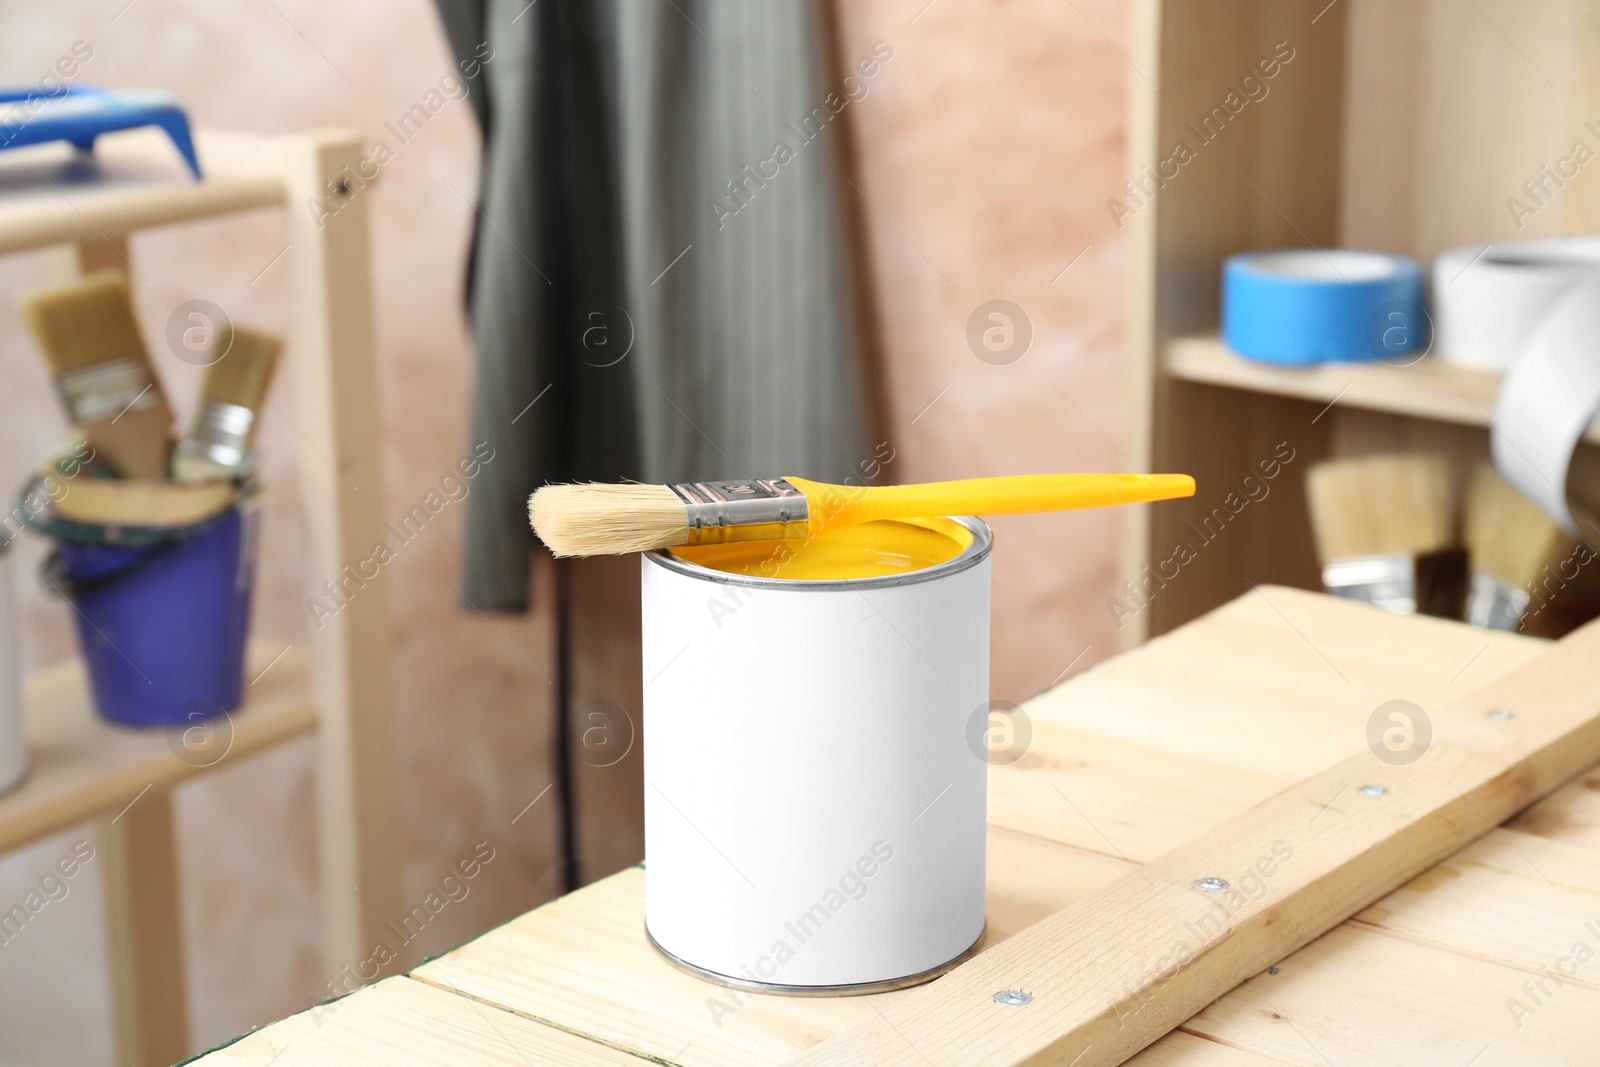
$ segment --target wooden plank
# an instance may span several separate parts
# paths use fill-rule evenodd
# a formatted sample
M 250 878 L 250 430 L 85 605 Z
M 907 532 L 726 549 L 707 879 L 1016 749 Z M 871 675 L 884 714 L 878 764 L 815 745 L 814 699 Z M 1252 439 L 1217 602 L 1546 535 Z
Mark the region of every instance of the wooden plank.
M 170 789 L 154 787 L 121 812 L 100 821 L 111 979 L 115 1014 L 116 1049 L 135 1067 L 161 1067 L 188 1056 L 189 1047 L 176 843 Z
M 1593 941 L 1592 949 L 1600 956 L 1600 829 L 1585 825 L 1585 816 L 1600 814 L 1600 774 L 1591 773 L 1519 815 L 1515 820 L 1424 873 L 1359 913 L 1352 921 L 1370 929 L 1530 972 L 1550 967 L 1571 953 L 1576 941 Z M 1589 975 L 1579 972 L 1573 980 L 1600 989 L 1600 973 Z M 1557 837 L 1518 829 L 1518 825 L 1557 828 Z M 1594 933 L 1585 929 L 1590 922 L 1597 924 Z
M 211 721 L 203 731 L 133 729 L 110 724 L 95 714 L 82 663 L 74 658 L 30 675 L 24 686 L 25 727 L 31 762 L 31 775 L 17 790 L 0 797 L 0 851 L 9 850 L 98 815 L 116 813 L 146 788 L 162 789 L 204 772 L 226 760 L 235 760 L 313 730 L 317 719 L 307 694 L 305 653 L 282 640 L 259 638 L 252 641 L 247 658 L 247 677 L 256 680 L 247 686 L 245 704 L 225 718 Z
M 1450 741 L 1448 696 L 1535 660 L 1550 644 L 1431 620 L 1398 619 L 1328 598 L 1269 588 L 1221 609 L 1204 621 L 1086 673 L 1027 707 L 1047 727 L 1019 767 L 1041 760 L 1071 774 L 1085 750 L 1116 751 L 1117 770 L 1126 770 L 1125 803 L 1139 795 L 1140 737 L 1146 762 L 1176 774 L 1172 756 L 1195 751 L 1191 782 L 1217 782 L 1219 799 L 1239 767 L 1281 751 L 1294 761 L 1336 756 L 1340 736 L 1360 738 L 1375 692 L 1417 700 L 1441 722 L 1440 743 Z M 730 994 L 682 975 L 655 956 L 642 937 L 642 872 L 631 871 L 530 914 L 418 970 L 469 994 L 653 1058 L 692 1064 L 777 1063 L 853 1023 L 876 1018 L 868 1000 L 806 1001 L 757 997 L 713 1015 L 709 999 Z M 1563 884 L 1591 885 L 1592 848 L 1600 839 L 1600 774 L 1592 773 L 1517 816 L 1513 852 L 1494 834 L 1448 862 L 1464 873 L 1404 885 L 1353 922 L 1375 937 L 1405 938 L 1442 953 L 1521 965 L 1518 983 L 1585 897 Z M 1124 860 L 1061 847 L 1030 833 L 990 829 L 989 945 L 1106 886 L 1129 869 Z M 1173 1032 L 1134 1059 L 1141 1064 L 1322 1064 L 1247 1047 L 1242 1034 L 1224 1037 Z M 1533 876 L 1515 867 L 1518 850 L 1562 886 L 1562 894 L 1547 885 L 1528 899 L 1546 914 L 1531 922 L 1508 922 L 1504 913 Z M 1349 782 L 1305 802 L 1309 829 L 1358 814 Z M 1400 1027 L 1430 1023 L 1428 1016 L 1393 1012 L 1381 1018 Z M 1372 1041 L 1403 1047 L 1409 1036 L 1390 1027 Z M 1446 967 L 1429 980 L 1447 997 L 1455 971 Z M 1148 810 L 1117 810 L 1130 824 L 1146 820 Z M 887 1012 L 902 993 L 872 999 Z M 1235 753 L 1207 731 L 1231 738 Z M 1347 677 L 1338 680 L 1324 655 Z M 1474 923 L 1487 933 L 1473 940 Z
M 986 927 L 983 948 L 992 947 L 1106 885 L 1127 872 L 1134 865 L 1124 859 L 1099 855 L 1096 851 L 1065 848 L 1057 843 L 991 825 L 988 830 L 986 856 Z
M 263 148 L 275 138 L 195 130 L 195 142 L 206 180 L 193 181 L 165 134 L 150 128 L 106 135 L 99 139 L 92 158 L 77 157 L 65 142 L 8 150 L 0 161 L 0 254 L 70 243 L 90 244 L 145 229 L 283 203 L 285 183 L 275 170 L 261 164 Z
M 1399 618 L 1324 596 L 1273 587 L 1241 599 L 1190 626 L 1095 668 L 1025 705 L 1036 731 L 1030 752 L 1014 766 L 991 768 L 987 947 L 1099 888 L 1129 869 L 1117 848 L 1138 860 L 1192 838 L 1363 743 L 1365 719 L 1380 700 L 1399 695 L 1436 708 L 1452 693 L 1526 663 L 1550 646 L 1544 642 L 1429 619 Z M 589 898 L 582 893 L 568 899 L 574 908 L 542 908 L 422 969 L 439 968 L 483 997 L 658 1056 L 700 1035 L 687 1057 L 696 1063 L 777 1062 L 803 1047 L 788 1037 L 798 1031 L 814 1041 L 846 1023 L 816 1002 L 787 1002 L 784 1028 L 745 1026 L 772 998 L 759 998 L 720 1028 L 711 1026 L 706 1001 L 719 991 L 671 971 L 644 943 L 638 897 Z M 564 958 L 576 944 L 595 947 L 587 965 Z M 1315 649 L 1323 648 L 1350 680 L 1342 682 Z M 629 1004 L 626 1013 L 595 1010 L 595 1004 Z M 1418 667 L 1424 662 L 1447 664 L 1430 677 Z M 1240 672 L 1240 649 L 1249 649 L 1250 671 Z M 1316 670 L 1324 671 L 1326 686 L 1307 685 Z M 1041 838 L 1071 842 L 1077 849 L 1063 849 Z
M 1361 912 L 1352 921 L 1382 932 L 1472 957 L 1535 971 L 1569 954 L 1574 942 L 1598 937 L 1585 931 L 1585 923 L 1600 922 L 1600 863 L 1593 846 L 1572 846 L 1507 829 L 1485 838 L 1429 870 Z M 1600 989 L 1600 975 L 1589 983 Z
M 1136 1067 L 1283 1067 L 1283 1061 L 1256 1052 L 1219 1043 L 1203 1037 L 1178 1031 L 1173 1031 L 1128 1061 Z
M 1547 995 L 1530 1013 L 1513 1015 L 1508 1000 L 1533 1004 L 1523 984 L 1541 978 L 1537 972 L 1498 965 L 1346 925 L 1337 928 L 1276 965 L 1276 973 L 1259 973 L 1185 1023 L 1183 1031 L 1257 1051 L 1277 1062 L 1309 1067 L 1404 1064 L 1449 1067 L 1537 1064 L 1541 1067 L 1590 1067 L 1600 1059 L 1600 987 L 1572 983 L 1559 987 L 1546 982 Z M 1600 948 L 1600 938 L 1588 935 L 1592 945 Z
M 1362 729 L 1373 708 L 1387 699 L 1402 698 L 1433 708 L 1540 656 L 1549 646 L 1547 642 L 1428 617 L 1393 615 L 1360 603 L 1284 587 L 1263 586 L 1212 612 L 1201 626 L 1187 627 L 1148 644 L 1137 655 L 1112 659 L 1027 702 L 1029 713 L 1069 730 L 1242 770 L 1258 768 L 1292 783 L 1363 744 Z
M 1120 1063 L 1227 990 L 1397 887 L 1600 760 L 1600 694 L 1591 669 L 1600 648 L 1600 623 L 1574 633 L 1530 663 L 1432 715 L 1434 742 L 1420 761 L 1396 768 L 1365 752 L 1312 777 L 1032 928 L 884 1009 L 883 1017 L 826 1042 L 794 1063 L 918 1063 L 918 1047 L 937 1048 L 945 1056 L 1016 1064 L 1073 1061 L 1084 1067 Z M 1020 988 L 1036 998 L 1022 1009 L 995 1003 L 995 992 Z M 1234 884 L 1226 893 L 1208 891 L 1197 880 L 1213 875 Z M 1354 791 L 1368 782 L 1386 788 L 1384 795 L 1365 796 Z M 1510 709 L 1511 717 L 1489 718 L 1491 709 Z
M 327 966 L 332 976 L 385 940 L 384 923 L 403 913 L 397 753 L 393 720 L 393 662 L 387 574 L 373 554 L 379 542 L 398 548 L 386 530 L 367 224 L 368 190 L 347 184 L 363 159 L 364 141 L 354 132 L 328 132 L 283 140 L 292 329 L 287 352 L 295 384 L 294 425 L 300 440 L 298 469 L 307 535 L 305 567 L 307 600 L 324 606 L 308 627 L 312 697 L 319 716 L 318 789 L 319 850 L 328 863 L 322 874 Z M 342 591 L 332 597 L 325 582 Z
M 1365 605 L 1279 587 L 1262 587 L 1211 613 L 1202 624 L 1167 634 L 1131 654 L 1111 660 L 1024 704 L 1033 732 L 1032 750 L 1020 761 L 990 769 L 989 821 L 998 825 L 1105 854 L 1147 862 L 1349 754 L 1364 750 L 1366 720 L 1380 703 L 1401 697 L 1429 709 L 1544 652 L 1548 643 L 1432 619 L 1394 616 Z M 1250 667 L 1241 672 L 1241 650 Z
M 643 904 L 644 872 L 635 867 L 525 915 L 415 970 L 413 976 L 632 1050 L 687 1065 L 741 1065 L 782 1062 L 822 1038 L 875 1015 L 874 1009 L 904 994 L 828 999 L 747 996 L 702 982 L 667 964 L 644 939 Z M 996 943 L 1108 883 L 1128 869 L 1125 863 L 1001 830 L 989 834 L 986 945 Z
M 748 1067 L 753 1064 L 779 1064 L 826 1036 L 874 1017 L 874 1009 L 904 994 L 832 999 L 805 999 L 743 994 L 711 985 L 668 964 L 645 940 L 643 918 L 644 871 L 633 867 L 541 907 L 413 971 L 411 976 L 648 1056 L 658 1056 L 688 1067 Z
M 1134 744 L 1106 740 L 1060 728 L 1047 719 L 1033 719 L 1034 748 L 1014 765 L 990 768 L 988 823 L 1111 857 L 1147 862 L 1276 793 L 1289 783 L 1268 767 L 1230 775 L 1218 764 L 1151 751 Z
M 193 1061 L 199 1067 L 426 1067 L 447 1064 L 456 1067 L 587 1067 L 591 1065 L 640 1066 L 641 1059 L 555 1028 L 404 977 L 392 977 L 339 1000 L 310 1009 L 246 1035 Z
M 1552 840 L 1588 847 L 1600 847 L 1600 772 L 1584 776 L 1556 793 L 1546 800 L 1521 812 L 1506 824 L 1508 829 Z
M 1277 367 L 1247 360 L 1228 349 L 1216 335 L 1177 337 L 1166 346 L 1165 370 L 1175 378 L 1254 392 L 1330 404 L 1337 399 L 1339 405 L 1487 428 L 1500 384 L 1501 373 L 1429 357 L 1404 366 L 1380 361 L 1365 363 L 1333 363 L 1301 368 Z M 1585 440 L 1600 443 L 1600 419 L 1586 431 Z

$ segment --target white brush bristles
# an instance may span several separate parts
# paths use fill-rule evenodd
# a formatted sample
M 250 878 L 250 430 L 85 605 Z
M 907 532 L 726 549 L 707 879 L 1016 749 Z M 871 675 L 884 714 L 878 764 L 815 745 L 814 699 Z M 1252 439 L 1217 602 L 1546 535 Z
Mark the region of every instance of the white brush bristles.
M 687 505 L 667 486 L 660 485 L 591 483 L 547 486 L 536 491 L 529 500 L 530 521 L 536 533 L 557 557 L 625 554 L 688 544 L 689 536 Z

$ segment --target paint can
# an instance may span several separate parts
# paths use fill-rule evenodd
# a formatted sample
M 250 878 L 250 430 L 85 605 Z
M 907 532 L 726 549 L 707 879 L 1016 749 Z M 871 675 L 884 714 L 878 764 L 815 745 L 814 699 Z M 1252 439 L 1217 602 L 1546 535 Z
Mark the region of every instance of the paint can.
M 642 561 L 646 879 L 646 928 L 653 945 L 679 967 L 719 984 L 783 995 L 835 995 L 877 992 L 929 980 L 967 958 L 983 935 L 990 616 L 990 531 L 976 518 L 914 520 L 910 525 L 951 541 L 949 556 L 929 566 L 861 577 L 808 579 L 735 572 L 693 561 L 693 550 L 647 552 Z
M 23 780 L 29 770 L 23 723 L 21 696 L 21 674 L 13 572 L 13 553 L 11 540 L 0 534 L 0 794 L 8 791 Z

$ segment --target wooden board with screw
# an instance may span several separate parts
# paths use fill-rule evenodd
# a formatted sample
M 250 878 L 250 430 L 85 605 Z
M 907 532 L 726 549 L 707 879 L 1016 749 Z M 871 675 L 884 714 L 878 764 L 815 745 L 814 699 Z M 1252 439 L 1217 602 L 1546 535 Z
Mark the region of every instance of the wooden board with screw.
M 1403 772 L 1365 756 L 1365 722 L 1384 699 L 1409 698 L 1433 716 L 1438 745 L 1475 744 L 1536 729 L 1533 718 L 1459 722 L 1449 703 L 1550 653 L 1550 644 L 1426 619 L 1400 619 L 1348 602 L 1269 586 L 1145 647 L 1082 674 L 1025 705 L 1035 727 L 1034 748 L 1016 766 L 995 769 L 990 783 L 989 950 L 1030 941 L 1059 912 L 1121 881 L 1160 877 L 1166 840 L 1192 840 L 1297 789 L 1307 794 L 1293 801 L 1301 862 L 1317 853 L 1317 840 L 1346 840 L 1362 810 L 1401 806 L 1403 790 L 1366 796 L 1328 765 L 1351 751 L 1388 774 Z M 1532 968 L 1548 962 L 1600 883 L 1600 866 L 1586 857 L 1600 829 L 1600 774 L 1590 774 L 1522 813 L 1505 832 L 1487 835 L 1300 950 L 1273 962 L 1294 984 L 1262 985 L 1266 970 L 1134 1057 L 1137 1064 L 1239 1067 L 1285 1061 L 1291 1029 L 1251 996 L 1251 986 L 1297 1005 L 1293 1023 L 1312 1040 L 1356 1057 L 1340 1027 L 1377 1025 L 1371 1049 L 1402 1048 L 1416 1027 L 1454 1021 L 1432 998 L 1458 997 L 1477 1006 L 1471 1024 L 1513 1053 L 1561 1062 L 1578 1048 L 1568 1030 L 1590 1003 L 1587 991 L 1540 1013 L 1550 1033 L 1519 1032 L 1503 1004 L 1488 1012 L 1485 996 L 1513 997 Z M 478 1010 L 541 1024 L 669 1064 L 783 1064 L 858 1026 L 881 1029 L 886 1018 L 922 1045 L 900 1014 L 939 987 L 834 1001 L 747 996 L 708 986 L 665 964 L 643 938 L 643 870 L 633 869 L 554 902 L 419 968 L 409 980 L 473 1000 Z M 1372 1021 L 1306 1011 L 1313 971 L 1338 972 L 1353 988 L 1327 1001 L 1357 1009 L 1364 970 L 1374 960 L 1403 969 L 1409 982 Z M 837 1062 L 923 1062 L 896 1034 L 900 1046 Z M 978 1054 L 962 1050 L 961 1062 L 1006 1062 L 990 1040 Z M 1474 759 L 1466 756 L 1452 779 L 1469 792 Z M 1549 873 L 1555 887 L 1518 865 L 1524 859 Z M 1289 1062 L 1321 1062 L 1305 1045 Z M 1461 816 L 1456 831 L 1488 834 Z M 1323 782 L 1298 782 L 1320 765 Z M 1178 885 L 1179 893 L 1205 899 L 1205 891 Z M 1039 997 L 1015 1013 L 1051 1006 Z M 933 1051 L 956 1049 L 941 1034 Z
M 1016 1064 L 1076 1062 L 1085 1067 L 1120 1063 L 1206 1006 L 1211 1001 L 1488 832 L 1500 822 L 1600 762 L 1600 690 L 1591 673 L 1600 648 L 1600 624 L 1578 632 L 1526 666 L 1432 714 L 1432 746 L 1415 763 L 1388 763 L 1376 749 L 1348 758 L 1162 857 L 887 1008 L 881 1018 L 823 1043 L 796 1064 L 915 1064 L 921 1047 Z M 995 989 L 1024 989 L 1034 1000 L 1020 1009 L 996 1000 Z M 1449 972 L 1475 981 L 1477 968 L 1461 963 Z
M 1265 1067 L 1270 1064 L 1394 1062 L 1404 1048 L 1463 1065 L 1487 1045 L 1483 1063 L 1590 1063 L 1600 992 L 1581 979 L 1533 1004 L 1521 986 L 1569 953 L 1600 897 L 1600 772 L 1590 770 L 1494 831 L 1492 825 L 1588 757 L 1544 717 L 1594 714 L 1552 697 L 1513 719 L 1489 719 L 1486 702 L 1514 707 L 1544 686 L 1584 699 L 1561 666 L 1583 650 L 1424 618 L 1396 618 L 1363 605 L 1267 586 L 1159 640 L 1082 673 L 1024 705 L 1036 730 L 1026 758 L 992 772 L 986 952 L 935 985 L 869 997 L 798 999 L 731 993 L 682 974 L 650 949 L 642 928 L 644 870 L 631 869 L 535 910 L 419 968 L 406 980 L 471 1002 L 474 1012 L 592 1043 L 596 1064 L 618 1052 L 685 1067 L 803 1062 L 940 1064 L 1031 1062 L 1015 1045 L 1077 993 L 1120 1034 L 1146 1026 L 1157 1039 L 1142 1050 L 1103 1044 L 1077 1063 L 1130 1061 L 1143 1067 Z M 1434 751 L 1410 766 L 1381 763 L 1366 748 L 1366 723 L 1380 703 L 1409 699 L 1432 720 Z M 1208 1001 L 1235 983 L 1195 963 L 1154 984 L 1145 972 L 1163 961 L 1158 936 L 1195 923 L 1243 971 L 1238 989 L 1188 1010 L 1175 996 L 1184 988 Z M 1310 872 L 1340 852 L 1380 858 L 1384 867 L 1340 888 Z M 1090 937 L 1064 961 L 1037 966 L 1032 948 L 1088 914 Z M 1222 926 L 1208 905 L 1226 895 L 1192 885 L 1210 873 L 1247 892 Z M 387 1041 L 420 1026 L 419 1048 L 439 1039 L 432 1017 L 391 1018 Z M 1301 893 L 1332 907 L 1330 933 L 1286 904 Z M 1116 925 L 1149 899 L 1161 902 L 1143 935 Z M 1537 752 L 1526 774 L 1495 777 L 1496 761 Z M 955 1025 L 971 1007 L 1003 1022 L 1003 1031 Z M 977 1006 L 944 1000 L 964 980 L 982 993 Z M 1262 876 L 1257 865 L 1278 840 L 1293 851 Z M 1216 835 L 1234 833 L 1253 826 L 1232 860 Z M 994 1003 L 994 995 L 1014 986 L 1034 999 L 1016 1006 Z M 488 1048 L 460 1052 L 458 1063 L 498 1063 Z M 1247 924 L 1251 914 L 1270 916 L 1265 936 Z M 1510 997 L 1535 1009 L 1512 1018 Z M 1036 1062 L 1070 1063 L 1080 1049 Z M 830 1051 L 865 1035 L 868 1047 Z

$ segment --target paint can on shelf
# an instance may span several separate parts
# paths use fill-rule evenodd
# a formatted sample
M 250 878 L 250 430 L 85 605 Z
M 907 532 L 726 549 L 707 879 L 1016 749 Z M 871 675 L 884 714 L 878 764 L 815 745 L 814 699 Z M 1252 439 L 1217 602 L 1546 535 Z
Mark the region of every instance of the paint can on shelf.
M 714 545 L 647 553 L 642 564 L 647 935 L 678 966 L 719 984 L 793 996 L 876 992 L 932 979 L 973 952 L 983 933 L 989 654 L 990 532 L 980 519 L 964 518 L 864 523 L 807 541 Z

